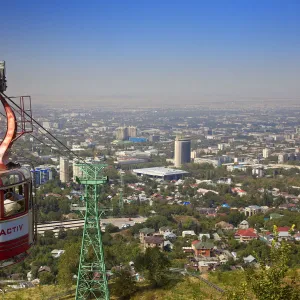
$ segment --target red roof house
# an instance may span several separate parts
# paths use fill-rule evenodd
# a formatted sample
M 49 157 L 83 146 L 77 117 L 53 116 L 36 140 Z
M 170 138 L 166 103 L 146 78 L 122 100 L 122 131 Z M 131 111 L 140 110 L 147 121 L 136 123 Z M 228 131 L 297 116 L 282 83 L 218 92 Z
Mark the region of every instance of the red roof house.
M 259 238 L 257 237 L 259 236 L 255 233 L 255 229 L 251 228 L 247 229 L 241 229 L 237 230 L 235 234 L 235 238 L 240 240 L 242 242 L 247 242 L 251 240 Z

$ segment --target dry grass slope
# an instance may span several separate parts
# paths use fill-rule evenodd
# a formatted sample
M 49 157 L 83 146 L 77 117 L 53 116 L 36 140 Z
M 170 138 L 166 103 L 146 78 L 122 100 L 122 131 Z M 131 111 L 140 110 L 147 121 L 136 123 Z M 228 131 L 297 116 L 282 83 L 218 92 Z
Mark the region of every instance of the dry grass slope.
M 170 289 L 160 289 L 150 290 L 138 293 L 131 299 L 136 300 L 194 300 L 205 300 L 212 299 L 217 300 L 222 299 L 222 295 L 218 292 L 201 281 L 199 279 L 191 277 L 187 277 L 183 281 L 178 283 Z

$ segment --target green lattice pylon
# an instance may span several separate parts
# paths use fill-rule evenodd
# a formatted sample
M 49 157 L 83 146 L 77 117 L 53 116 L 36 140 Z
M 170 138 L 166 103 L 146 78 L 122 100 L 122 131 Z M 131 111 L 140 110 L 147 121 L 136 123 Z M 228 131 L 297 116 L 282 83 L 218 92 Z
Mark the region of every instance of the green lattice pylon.
M 107 178 L 100 174 L 105 165 L 101 164 L 76 164 L 81 170 L 81 177 L 76 180 L 84 186 L 85 194 L 84 198 L 85 204 L 85 220 L 83 233 L 81 250 L 77 281 L 76 296 L 76 300 L 96 299 L 97 300 L 109 300 L 109 292 L 104 257 L 100 224 L 100 220 L 102 212 L 99 208 L 99 199 L 101 186 L 107 182 Z

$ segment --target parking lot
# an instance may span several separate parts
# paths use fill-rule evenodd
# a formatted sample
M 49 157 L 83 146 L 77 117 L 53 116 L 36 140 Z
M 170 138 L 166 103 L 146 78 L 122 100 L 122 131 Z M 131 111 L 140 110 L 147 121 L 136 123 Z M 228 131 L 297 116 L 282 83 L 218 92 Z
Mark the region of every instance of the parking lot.
M 105 227 L 105 226 L 110 223 L 116 226 L 120 229 L 122 229 L 122 225 L 124 224 L 128 224 L 131 226 L 132 226 L 136 223 L 141 223 L 146 221 L 148 219 L 145 217 L 138 217 L 136 218 L 114 218 L 102 219 L 101 222 L 101 227 Z M 105 223 L 106 225 L 104 225 Z

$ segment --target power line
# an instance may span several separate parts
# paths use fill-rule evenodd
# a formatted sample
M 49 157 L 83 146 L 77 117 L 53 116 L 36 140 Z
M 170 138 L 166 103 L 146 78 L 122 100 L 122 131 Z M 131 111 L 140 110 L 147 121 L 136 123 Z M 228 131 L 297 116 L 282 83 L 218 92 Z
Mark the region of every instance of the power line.
M 28 133 L 29 135 L 41 143 L 47 147 L 48 147 L 52 150 L 54 150 L 58 152 L 59 154 L 64 155 L 66 154 L 62 152 L 57 149 L 53 149 L 50 145 L 46 144 L 45 142 L 38 138 L 34 135 L 32 133 Z M 1 111 L 0 114 L 1 115 L 4 117 L 6 117 Z M 56 145 L 54 146 L 59 146 L 52 141 L 54 140 L 48 139 L 51 141 L 55 144 Z M 35 127 L 35 128 L 39 130 L 39 128 Z M 21 127 L 18 125 L 17 125 L 17 126 Z M 18 113 L 20 114 L 19 111 Z
M 53 138 L 62 146 L 65 148 L 71 153 L 84 163 L 88 165 L 84 160 L 73 151 L 64 144 L 58 139 L 50 132 L 43 126 L 31 116 L 25 111 L 24 110 L 24 114 L 28 117 L 36 124 L 46 132 Z M 17 104 L 9 97 L 5 94 L 4 93 L 0 93 L 18 108 L 18 109 L 22 110 L 20 106 Z
M 67 151 L 77 158 L 82 163 L 88 166 L 92 171 L 92 169 L 88 163 L 86 163 L 84 159 L 79 156 L 73 151 L 64 144 L 58 139 L 50 132 L 43 126 L 30 115 L 25 111 L 24 110 L 24 115 L 25 115 L 31 119 L 34 123 L 38 125 L 38 127 L 36 127 L 33 123 L 32 125 L 33 127 L 39 131 L 40 131 L 40 127 L 41 128 L 47 133 L 56 141 L 62 146 L 67 149 Z M 5 97 L 21 111 L 22 110 L 21 107 L 17 104 L 9 97 L 3 93 L 0 93 Z M 47 137 L 55 146 L 59 147 L 51 138 Z M 60 154 L 65 155 L 67 154 L 63 153 L 62 153 L 58 151 Z M 21 114 L 20 112 L 16 110 L 18 114 L 22 115 Z M 46 143 L 41 142 L 44 144 Z
M 60 148 L 60 145 L 64 147 L 69 152 L 69 156 L 71 154 L 77 158 L 79 162 L 83 163 L 85 165 L 94 173 L 97 169 L 93 168 L 90 164 L 86 163 L 84 159 L 79 156 L 73 151 L 64 144 L 58 139 L 50 132 L 30 115 L 25 111 L 23 109 L 23 115 L 26 115 L 33 122 L 39 126 L 37 127 L 33 124 L 32 123 L 32 127 L 38 130 L 39 133 L 40 129 L 41 128 L 42 128 L 44 132 L 41 131 L 42 135 L 45 132 L 52 137 L 50 139 L 47 135 L 47 137 L 53 144 L 59 148 Z M 16 107 L 21 111 L 15 110 L 22 117 L 21 113 L 22 109 L 19 105 L 16 104 L 13 100 L 3 93 L 0 93 L 0 94 L 6 98 Z M 40 142 L 45 145 L 49 147 L 51 147 L 42 141 L 36 138 L 34 135 L 30 134 L 32 136 Z M 61 153 L 58 149 L 57 151 L 58 152 L 64 156 L 66 155 L 65 153 Z M 58 144 L 51 139 L 52 138 L 59 143 L 59 144 L 59 146 Z M 52 146 L 51 149 L 53 149 Z

